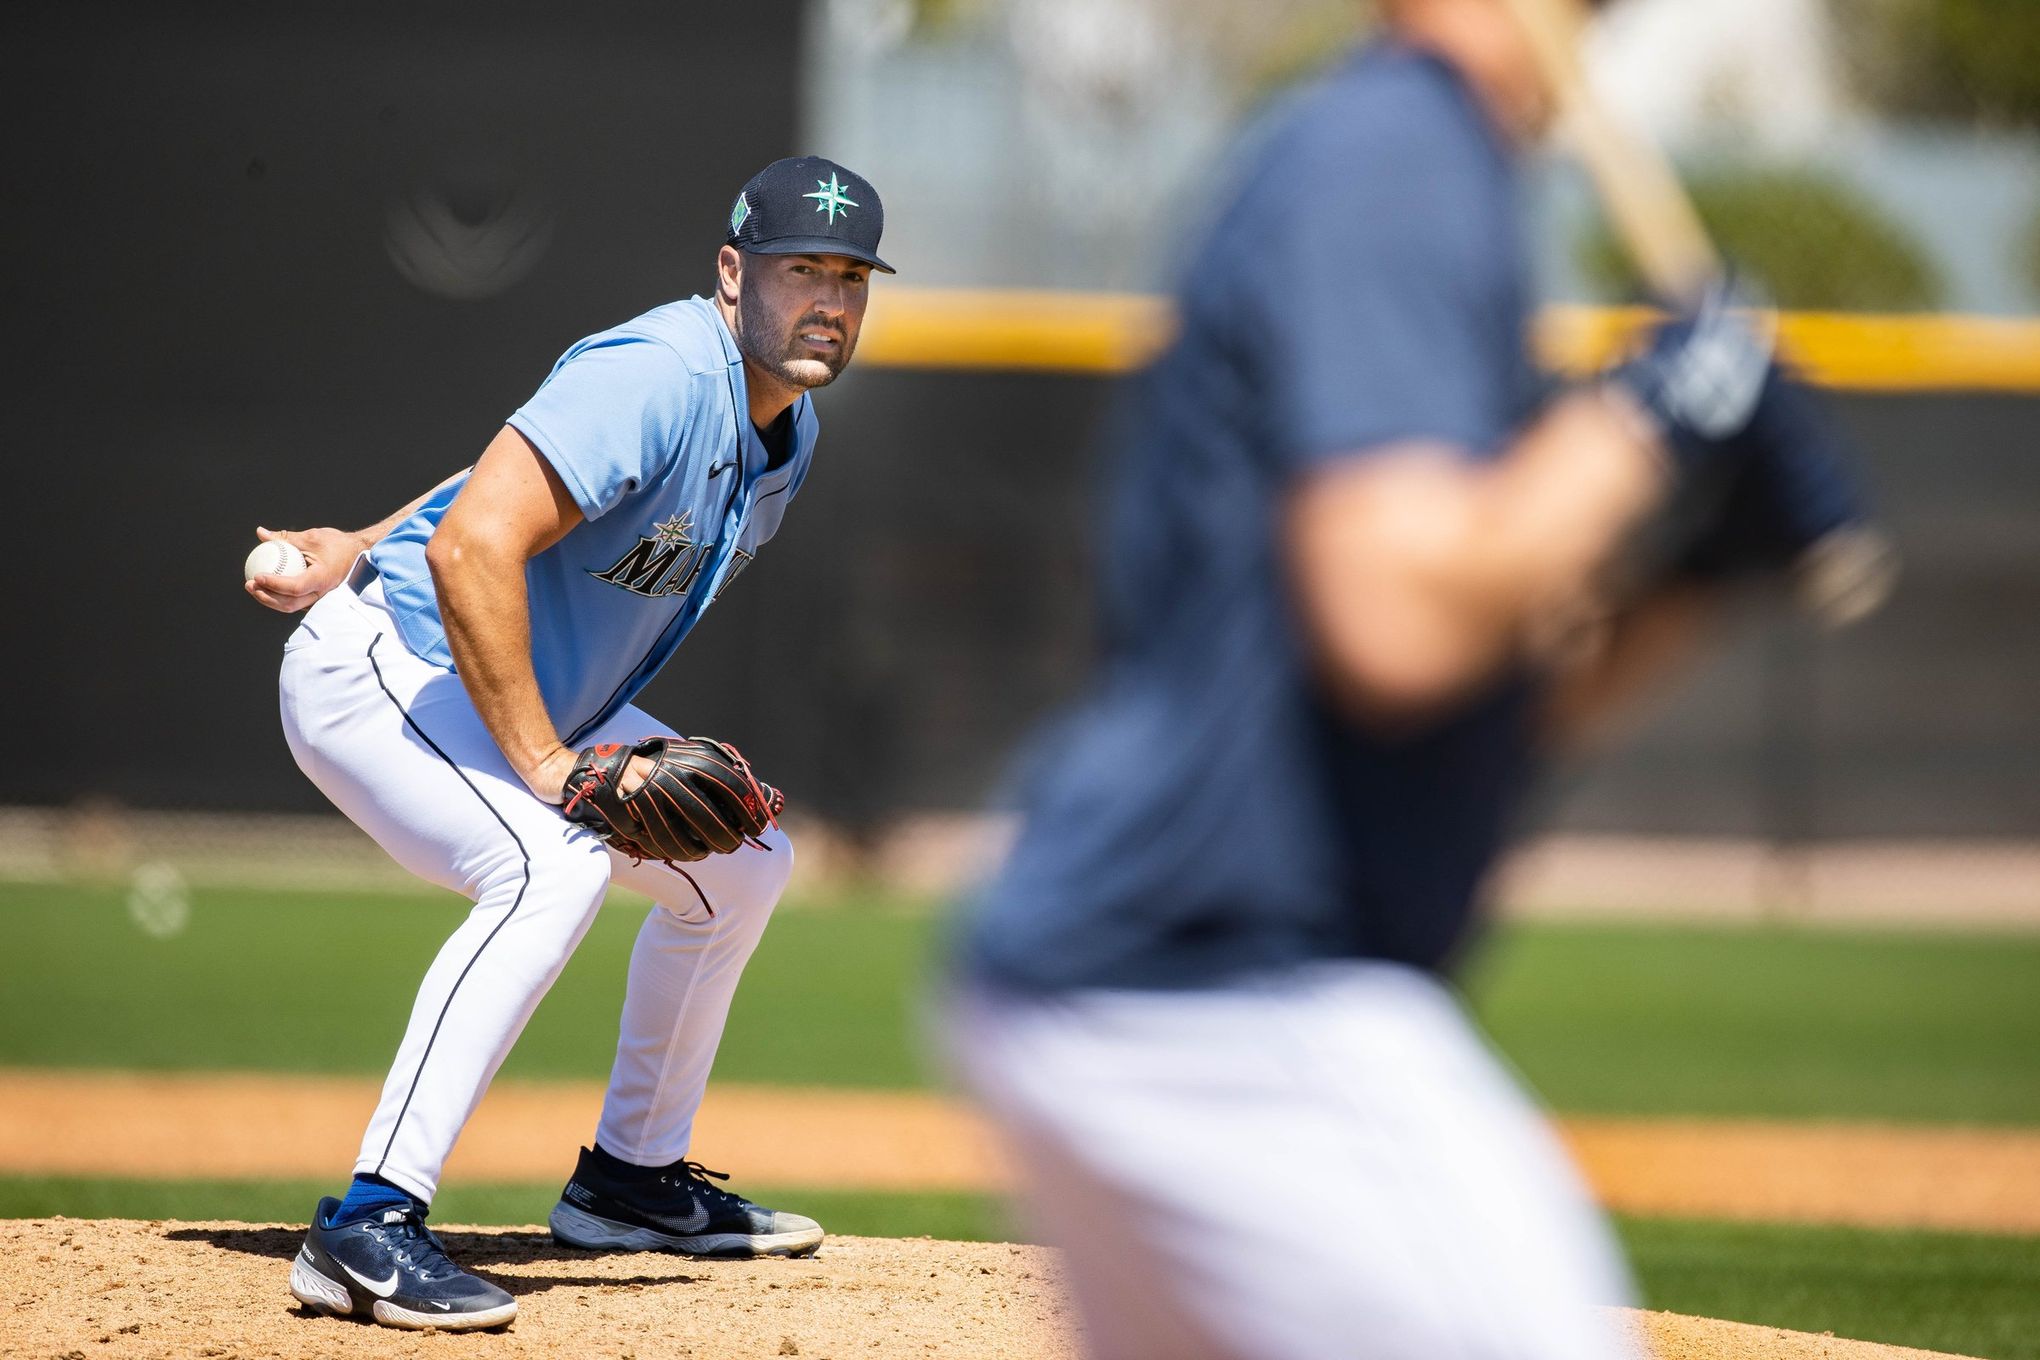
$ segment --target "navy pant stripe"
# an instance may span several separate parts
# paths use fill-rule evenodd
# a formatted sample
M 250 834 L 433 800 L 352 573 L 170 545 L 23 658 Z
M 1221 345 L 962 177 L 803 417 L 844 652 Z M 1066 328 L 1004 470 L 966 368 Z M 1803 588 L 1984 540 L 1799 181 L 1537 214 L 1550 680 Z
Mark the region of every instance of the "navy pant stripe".
M 517 846 L 523 861 L 523 881 L 511 905 L 462 970 L 441 1009 L 424 1052 L 419 1058 L 414 1076 L 376 1169 L 376 1175 L 381 1173 L 408 1109 L 447 1014 L 462 984 L 489 945 L 517 911 L 531 882 L 531 858 L 519 837 L 468 776 L 421 727 L 389 689 L 375 657 L 375 650 L 384 636 L 379 633 L 370 643 L 367 656 L 379 685 L 410 729 L 451 768 L 503 828 Z

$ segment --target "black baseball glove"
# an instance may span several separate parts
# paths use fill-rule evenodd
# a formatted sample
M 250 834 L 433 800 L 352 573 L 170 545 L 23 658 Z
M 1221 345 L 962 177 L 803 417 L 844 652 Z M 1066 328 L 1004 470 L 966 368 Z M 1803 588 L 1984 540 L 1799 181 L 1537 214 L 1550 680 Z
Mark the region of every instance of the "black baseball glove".
M 582 750 L 564 784 L 564 816 L 592 830 L 614 848 L 640 861 L 691 862 L 736 850 L 773 825 L 784 804 L 783 794 L 758 780 L 741 754 L 725 743 L 710 739 L 651 736 L 633 745 L 611 742 Z M 633 756 L 645 756 L 654 766 L 641 784 L 627 793 L 621 792 L 624 774 Z

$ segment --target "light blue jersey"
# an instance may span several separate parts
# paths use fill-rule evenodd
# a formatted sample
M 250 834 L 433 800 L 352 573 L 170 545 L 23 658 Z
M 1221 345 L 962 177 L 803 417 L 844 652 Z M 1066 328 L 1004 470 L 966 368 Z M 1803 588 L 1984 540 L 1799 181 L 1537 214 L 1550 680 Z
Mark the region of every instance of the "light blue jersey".
M 656 673 L 703 613 L 773 534 L 809 468 L 818 426 L 807 395 L 794 404 L 791 457 L 768 473 L 768 453 L 749 419 L 745 375 L 736 342 L 710 300 L 699 296 L 659 308 L 571 346 L 533 397 L 508 420 L 550 462 L 586 519 L 527 566 L 534 669 L 548 711 L 569 746 L 628 702 Z M 370 552 L 406 647 L 428 662 L 453 667 L 424 548 L 466 479 L 465 475 L 441 489 Z

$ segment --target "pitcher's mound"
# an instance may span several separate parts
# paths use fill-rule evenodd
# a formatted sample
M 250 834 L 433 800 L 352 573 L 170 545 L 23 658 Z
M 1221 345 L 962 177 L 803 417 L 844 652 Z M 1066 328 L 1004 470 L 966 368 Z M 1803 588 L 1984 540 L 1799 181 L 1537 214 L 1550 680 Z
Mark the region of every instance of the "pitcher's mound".
M 994 1244 L 831 1237 L 816 1259 L 705 1262 L 660 1254 L 598 1255 L 556 1246 L 544 1228 L 437 1229 L 455 1260 L 502 1285 L 519 1299 L 519 1315 L 508 1331 L 459 1334 L 407 1333 L 359 1321 L 311 1315 L 286 1290 L 290 1264 L 304 1236 L 303 1226 L 53 1219 L 0 1221 L 0 1356 L 60 1360 L 73 1353 L 95 1360 L 150 1356 L 244 1360 L 260 1357 L 547 1357 L 562 1360 L 731 1360 L 761 1357 L 976 1357 L 1036 1360 L 1075 1355 L 1048 1254 L 1037 1248 Z
M 1060 1304 L 1054 1258 L 1038 1247 L 914 1239 L 830 1238 L 819 1257 L 806 1260 L 700 1261 L 653 1254 L 602 1257 L 555 1246 L 543 1228 L 446 1230 L 440 1234 L 457 1260 L 509 1288 L 521 1307 L 508 1331 L 463 1334 L 411 1333 L 305 1313 L 286 1292 L 289 1265 L 302 1239 L 302 1226 L 52 1219 L 0 1221 L 0 1356 L 56 1360 L 124 1360 L 143 1356 L 239 1360 L 273 1357 L 435 1357 L 486 1360 L 508 1357 L 724 1360 L 785 1356 L 840 1360 L 952 1357 L 956 1360 L 1075 1360 L 1075 1333 Z M 1660 1314 L 1640 1314 L 1637 1321 L 1666 1360 L 1918 1360 L 1926 1353 Z
M 1766 1327 L 1658 1312 L 1631 1312 L 1632 1323 L 1656 1360 L 1965 1360 L 1940 1353 Z

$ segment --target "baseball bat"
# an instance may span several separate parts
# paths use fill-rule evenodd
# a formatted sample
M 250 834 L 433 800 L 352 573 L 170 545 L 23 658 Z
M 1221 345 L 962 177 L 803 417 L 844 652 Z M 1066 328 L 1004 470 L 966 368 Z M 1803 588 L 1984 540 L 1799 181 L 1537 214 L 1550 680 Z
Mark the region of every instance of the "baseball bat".
M 1691 200 L 1662 150 L 1617 122 L 1589 89 L 1579 59 L 1579 40 L 1586 20 L 1581 0 L 1505 0 L 1523 32 L 1556 111 L 1570 131 L 1612 227 L 1646 285 L 1667 302 L 1693 302 L 1723 274 L 1722 263 Z M 1874 524 L 1862 521 L 1827 532 L 1802 554 L 1793 569 L 1794 593 L 1801 608 L 1829 627 L 1842 627 L 1875 611 L 1888 597 L 1896 581 L 1898 558 L 1889 536 Z M 1804 469 L 1786 458 L 1779 470 L 1787 478 Z

